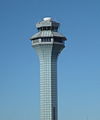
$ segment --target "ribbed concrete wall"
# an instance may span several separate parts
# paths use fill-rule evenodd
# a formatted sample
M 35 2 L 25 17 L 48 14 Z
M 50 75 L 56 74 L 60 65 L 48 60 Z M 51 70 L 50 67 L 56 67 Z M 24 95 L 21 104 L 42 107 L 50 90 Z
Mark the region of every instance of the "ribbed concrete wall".
M 33 46 L 37 52 L 39 57 L 40 63 L 40 119 L 43 120 L 57 120 L 57 61 L 58 55 L 62 49 L 63 49 L 64 45 L 51 44 L 47 43 L 49 44 L 42 44 L 44 43 Z

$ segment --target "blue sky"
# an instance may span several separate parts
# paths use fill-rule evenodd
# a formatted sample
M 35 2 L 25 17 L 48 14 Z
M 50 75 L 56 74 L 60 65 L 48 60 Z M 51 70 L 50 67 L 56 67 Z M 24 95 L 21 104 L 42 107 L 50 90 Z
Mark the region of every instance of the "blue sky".
M 42 18 L 48 16 L 61 23 L 60 32 L 64 34 L 68 39 L 66 43 L 66 47 L 63 51 L 59 58 L 58 65 L 58 75 L 59 109 L 59 120 L 87 120 L 87 115 L 89 120 L 100 120 L 100 1 L 98 0 L 7 0 L 0 0 L 0 120 L 39 120 L 39 61 L 37 56 L 34 50 L 31 46 L 31 41 L 28 40 L 33 34 L 37 32 L 35 25 L 39 20 L 40 22 Z

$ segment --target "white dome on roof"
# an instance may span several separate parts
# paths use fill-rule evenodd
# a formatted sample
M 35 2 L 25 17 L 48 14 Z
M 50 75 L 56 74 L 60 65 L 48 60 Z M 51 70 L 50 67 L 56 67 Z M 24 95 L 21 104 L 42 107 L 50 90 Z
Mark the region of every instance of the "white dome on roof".
M 50 17 L 46 17 L 42 19 L 45 21 L 52 21 L 52 18 Z

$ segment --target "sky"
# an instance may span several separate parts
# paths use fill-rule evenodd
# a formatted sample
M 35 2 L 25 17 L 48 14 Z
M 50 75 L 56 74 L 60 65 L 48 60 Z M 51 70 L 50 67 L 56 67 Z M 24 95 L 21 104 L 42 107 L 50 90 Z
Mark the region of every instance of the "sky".
M 58 112 L 59 120 L 100 120 L 100 0 L 0 0 L 0 120 L 39 120 L 39 114 L 40 116 L 39 107 L 39 60 L 31 44 L 30 37 L 37 32 L 35 25 L 38 22 L 43 18 L 48 16 L 53 18 L 56 21 L 61 23 L 59 32 L 63 33 L 67 38 L 66 47 L 62 52 L 59 57 L 58 64 Z

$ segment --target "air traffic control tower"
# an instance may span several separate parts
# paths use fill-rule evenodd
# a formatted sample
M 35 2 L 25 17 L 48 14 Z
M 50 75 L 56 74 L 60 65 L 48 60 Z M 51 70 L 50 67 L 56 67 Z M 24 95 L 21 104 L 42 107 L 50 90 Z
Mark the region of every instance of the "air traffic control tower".
M 51 18 L 47 17 L 48 18 L 44 18 L 43 21 L 37 23 L 36 26 L 38 30 L 38 32 L 30 38 L 32 42 L 32 47 L 35 48 L 36 51 L 39 57 L 40 63 L 40 120 L 58 120 L 57 114 L 58 110 L 57 105 L 57 60 L 60 53 L 63 49 L 65 46 L 66 37 L 61 34 L 58 32 L 59 24 L 59 23 L 52 20 Z

